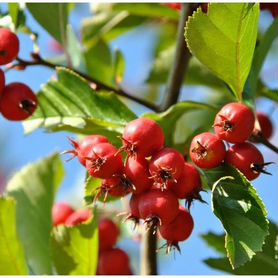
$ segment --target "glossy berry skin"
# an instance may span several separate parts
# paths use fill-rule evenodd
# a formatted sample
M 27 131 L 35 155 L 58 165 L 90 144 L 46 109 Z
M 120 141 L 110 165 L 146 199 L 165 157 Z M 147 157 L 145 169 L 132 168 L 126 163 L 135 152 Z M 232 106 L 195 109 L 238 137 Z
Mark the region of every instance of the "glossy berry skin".
M 216 135 L 206 132 L 198 135 L 194 137 L 191 143 L 190 150 L 190 156 L 193 162 L 199 167 L 203 169 L 210 169 L 219 166 L 224 159 L 226 153 L 225 146 L 222 140 L 220 140 Z
M 130 264 L 129 257 L 126 252 L 118 248 L 113 249 L 101 252 L 99 257 L 98 266 L 98 274 L 101 275 L 127 275 L 131 273 L 130 268 Z
M 184 160 L 182 155 L 177 151 L 173 149 L 169 148 L 164 148 L 155 154 L 152 158 L 149 165 L 149 170 L 155 184 L 159 185 L 162 189 L 167 189 L 168 183 L 171 182 L 175 182 L 179 178 L 183 171 L 184 165 Z
M 147 160 L 141 157 L 129 157 L 127 160 L 125 167 L 125 172 L 127 176 L 135 187 L 135 190 L 133 190 L 133 194 L 138 194 L 143 192 L 147 190 L 151 187 L 152 183 L 150 178 L 149 177 L 148 164 Z
M 192 165 L 186 162 L 185 164 L 184 162 L 184 167 L 183 171 L 176 184 L 174 184 L 171 188 L 171 189 L 179 199 L 189 199 L 187 200 L 194 199 L 194 197 L 196 197 L 202 188 L 201 180 L 200 175 L 197 169 Z
M 102 219 L 101 218 L 99 225 L 99 247 L 100 251 L 103 251 L 111 249 L 114 247 L 117 241 L 120 234 L 120 232 L 118 228 L 115 223 L 111 220 L 106 218 Z
M 140 199 L 143 193 L 141 194 L 132 194 L 132 195 L 129 202 L 130 212 L 129 219 L 133 219 L 137 222 L 141 217 L 140 218 L 139 205 Z
M 274 18 L 278 16 L 278 4 L 276 3 L 260 3 L 260 9 L 263 10 L 269 10 Z
M 192 217 L 188 211 L 184 208 L 180 206 L 179 209 L 178 215 L 176 217 L 171 223 L 163 225 L 159 227 L 159 231 L 162 237 L 166 240 L 167 240 L 168 245 L 173 246 L 173 245 L 177 247 L 178 242 L 188 239 L 192 232 L 194 227 L 194 222 Z
M 151 221 L 151 222 L 155 221 L 155 225 L 162 224 L 160 225 L 169 224 L 177 216 L 178 212 L 179 205 L 177 197 L 173 193 L 169 191 L 154 190 L 150 190 L 142 194 L 139 201 L 139 214 L 147 223 Z
M 52 209 L 52 218 L 53 226 L 63 225 L 68 217 L 73 213 L 74 213 L 74 209 L 69 205 L 66 203 L 65 203 L 62 202 L 54 204 L 54 205 Z
M 0 98 L 1 96 L 1 95 L 5 87 L 5 74 L 3 70 L 1 68 L 0 70 Z
M 254 128 L 255 121 L 255 117 L 253 112 L 250 108 L 243 104 L 239 103 L 229 103 L 220 110 L 216 116 L 214 123 L 214 129 L 217 136 L 221 139 L 227 141 L 231 143 L 241 143 L 247 140 L 251 135 Z
M 113 177 L 114 175 L 119 174 L 123 171 L 123 162 L 121 156 L 117 153 L 118 151 L 112 144 L 108 143 L 100 143 L 93 146 L 89 152 L 86 158 L 86 167 L 88 171 L 91 176 L 104 179 L 108 179 Z
M 143 118 L 139 118 L 130 122 L 125 128 L 122 137 L 123 145 L 122 149 L 126 150 L 130 156 L 135 156 L 148 157 L 158 151 L 163 147 L 165 139 L 163 131 L 159 125 L 155 121 L 148 119 Z
M 0 28 L 0 65 L 4 65 L 9 63 L 13 61 L 18 55 L 19 51 L 19 44 L 20 46 L 19 40 L 16 34 L 5 28 Z
M 273 131 L 273 127 L 272 123 L 270 119 L 266 114 L 261 112 L 257 112 L 256 115 L 260 125 L 261 131 L 263 135 L 266 139 L 270 139 L 270 138 L 272 135 Z
M 250 143 L 242 143 L 240 144 L 236 144 L 231 147 L 228 149 L 225 161 L 229 164 L 235 167 L 241 171 L 246 177 L 249 181 L 253 180 L 259 176 L 260 172 L 261 171 L 256 171 L 256 169 L 251 169 L 255 166 L 263 166 L 264 162 L 264 160 L 263 156 L 259 150 L 253 145 Z
M 65 224 L 66 227 L 71 227 L 76 226 L 85 222 L 89 220 L 92 216 L 92 211 L 89 209 L 81 209 L 79 210 L 78 210 L 73 213 L 66 219 Z
M 30 88 L 26 85 L 22 83 L 11 83 L 5 87 L 2 93 L 0 103 L 0 110 L 5 118 L 9 120 L 16 121 L 21 121 L 26 119 L 32 115 L 36 109 L 38 104 L 37 97 Z

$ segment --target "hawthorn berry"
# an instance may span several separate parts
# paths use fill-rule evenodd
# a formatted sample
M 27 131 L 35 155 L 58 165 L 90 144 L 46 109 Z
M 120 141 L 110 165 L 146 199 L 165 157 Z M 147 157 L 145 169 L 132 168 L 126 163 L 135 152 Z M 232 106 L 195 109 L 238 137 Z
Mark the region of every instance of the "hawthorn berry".
M 166 240 L 167 240 L 167 252 L 168 254 L 172 247 L 176 247 L 180 252 L 180 248 L 178 244 L 181 241 L 188 239 L 192 232 L 194 227 L 194 222 L 192 217 L 188 211 L 184 208 L 180 206 L 179 209 L 178 215 L 176 217 L 171 223 L 162 225 L 159 228 L 160 235 Z
M 169 182 L 175 182 L 179 178 L 182 173 L 184 166 L 184 160 L 182 155 L 177 151 L 173 149 L 169 148 L 164 148 L 155 154 L 152 158 L 149 165 L 149 170 L 152 178 L 155 184 L 163 190 L 167 189 Z
M 261 153 L 253 144 L 245 142 L 246 143 L 236 144 L 229 148 L 227 152 L 225 162 L 231 165 L 232 165 L 238 169 L 245 175 L 248 180 L 253 180 L 259 176 L 261 172 L 266 173 L 264 174 L 269 174 L 269 173 L 265 171 L 264 166 L 269 164 L 271 163 L 264 163 L 264 159 L 262 154 Z
M 175 10 L 179 10 L 177 11 L 181 10 L 181 3 L 163 3 L 165 4 L 161 4 L 167 6 Z
M 16 121 L 20 121 L 26 119 L 33 114 L 37 107 L 38 103 L 36 95 L 33 92 L 28 86 L 22 83 L 11 83 L 5 87 L 2 93 L 0 103 L 0 110 L 5 118 L 9 120 Z
M 113 248 L 115 249 L 108 250 L 101 252 L 100 252 L 98 264 L 98 274 L 101 275 L 127 275 L 131 273 L 129 257 L 126 252 L 118 248 Z
M 54 204 L 54 205 L 52 209 L 52 218 L 53 226 L 57 226 L 65 223 L 66 219 L 73 213 L 74 213 L 74 209 L 69 205 L 66 203 L 61 202 Z
M 133 189 L 133 194 L 138 194 L 149 189 L 152 185 L 151 181 L 149 177 L 148 164 L 147 160 L 141 157 L 133 158 L 135 157 L 129 157 L 127 160 L 125 167 L 125 172 L 128 178 L 129 178 L 135 189 L 134 191 Z
M 19 44 L 20 46 L 19 40 L 16 34 L 5 28 L 0 28 L 0 65 L 4 65 L 9 63 L 13 61 L 18 55 L 19 51 Z
M 270 119 L 266 114 L 261 112 L 257 112 L 256 114 L 258 121 L 259 122 L 262 135 L 267 139 L 269 139 L 272 135 L 273 131 L 273 127 L 272 123 Z M 254 130 L 255 132 L 255 129 Z
M 3 70 L 1 68 L 0 71 L 0 97 L 5 87 L 5 75 Z
M 132 194 L 130 199 L 129 202 L 130 212 L 125 219 L 134 221 L 136 227 L 137 223 L 138 224 L 141 217 L 140 218 L 139 208 L 139 204 L 140 198 L 143 193 L 139 194 Z
M 115 223 L 111 220 L 106 218 L 102 219 L 101 218 L 99 225 L 99 247 L 100 251 L 103 251 L 111 249 L 114 247 L 117 241 L 120 234 L 120 232 L 118 228 Z
M 177 197 L 171 191 L 152 190 L 145 192 L 143 192 L 139 200 L 139 205 L 138 205 L 140 217 L 145 220 L 145 222 L 149 228 L 170 223 L 177 216 L 178 212 L 179 205 Z
M 98 143 L 100 144 L 93 145 L 85 158 L 86 160 L 86 167 L 88 171 L 91 176 L 104 179 L 108 179 L 113 177 L 114 175 L 119 174 L 123 171 L 123 162 L 121 157 L 118 153 L 118 151 L 112 144 L 108 143 Z
M 80 209 L 74 212 L 66 219 L 65 223 L 64 223 L 66 227 L 71 227 L 76 226 L 85 222 L 89 220 L 92 216 L 92 211 L 89 209 Z
M 222 140 L 221 140 L 215 135 L 208 132 L 204 132 L 194 137 L 191 143 L 190 150 L 190 156 L 193 162 L 199 167 L 205 169 L 209 169 L 214 168 L 220 165 L 223 160 L 224 160 L 226 151 L 225 146 Z
M 154 121 L 149 119 L 143 118 L 139 118 L 128 123 L 124 130 L 122 138 L 123 146 L 121 149 L 126 151 L 131 156 L 135 156 L 148 157 L 158 151 L 163 147 L 165 139 L 163 131 L 159 125 Z
M 253 112 L 250 108 L 243 104 L 239 103 L 229 103 L 222 108 L 217 114 L 215 118 L 214 125 L 214 129 L 216 134 L 220 139 L 225 140 L 231 143 L 241 143 L 247 140 L 251 135 L 254 128 L 255 121 L 255 117 Z

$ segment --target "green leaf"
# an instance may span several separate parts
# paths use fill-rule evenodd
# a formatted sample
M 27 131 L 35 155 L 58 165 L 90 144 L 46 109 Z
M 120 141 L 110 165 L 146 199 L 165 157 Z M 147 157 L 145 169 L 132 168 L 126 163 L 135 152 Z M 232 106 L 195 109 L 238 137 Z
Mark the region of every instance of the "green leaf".
M 200 7 L 186 23 L 185 34 L 187 44 L 192 54 L 211 70 L 215 75 L 227 83 L 238 99 L 241 99 L 244 86 L 250 70 L 257 36 L 259 13 L 259 4 L 243 3 L 210 3 L 208 10 L 208 14 L 203 13 Z
M 236 268 L 251 260 L 254 255 L 261 250 L 265 239 L 268 234 L 268 222 L 266 218 L 267 212 L 265 207 L 254 188 L 246 178 L 237 170 L 229 166 L 225 166 L 222 168 L 223 172 L 222 178 L 215 182 L 212 189 L 212 205 L 214 214 L 219 218 L 226 232 L 225 245 L 232 268 Z
M 144 114 L 144 118 L 149 118 L 157 122 L 161 126 L 164 131 L 165 136 L 166 140 L 166 145 L 171 146 L 174 142 L 173 138 L 175 131 L 175 127 L 177 122 L 182 115 L 189 111 L 201 109 L 211 110 L 213 111 L 218 108 L 216 108 L 207 104 L 195 102 L 188 101 L 186 102 L 181 102 L 174 105 L 164 112 L 160 113 L 150 113 Z
M 116 84 L 120 84 L 123 80 L 124 75 L 125 71 L 125 60 L 123 55 L 121 51 L 117 49 L 115 52 L 114 70 L 114 81 Z
M 6 198 L 0 197 L 0 275 L 28 275 L 28 271 L 27 266 L 24 255 L 22 245 L 19 239 L 17 231 L 16 222 L 16 204 L 14 199 L 10 198 Z
M 226 253 L 225 246 L 225 236 L 223 235 L 217 235 L 211 232 L 209 232 L 209 233 L 201 235 L 202 238 L 207 244 L 218 252 L 222 254 L 224 254 Z
M 266 239 L 262 251 L 257 253 L 250 262 L 248 262 L 243 266 L 236 269 L 232 269 L 227 258 L 223 257 L 219 258 L 210 258 L 203 261 L 209 266 L 216 269 L 230 273 L 238 275 L 278 275 L 278 260 L 276 256 L 275 245 L 278 234 L 277 225 L 270 221 L 269 226 L 269 235 Z M 218 246 L 224 246 L 225 235 L 218 235 L 211 233 L 202 236 L 205 240 L 209 246 L 218 251 Z M 209 239 L 213 238 L 213 240 Z
M 33 116 L 26 120 L 23 124 L 26 133 L 30 133 L 36 129 L 42 127 L 54 131 L 64 130 L 84 134 L 105 134 L 116 135 L 123 130 L 124 126 L 130 121 L 136 118 L 135 114 L 128 109 L 118 98 L 114 93 L 100 92 L 94 91 L 85 80 L 73 72 L 63 68 L 57 68 L 57 80 L 51 80 L 42 88 L 38 95 L 39 106 Z
M 26 3 L 27 7 L 30 12 L 39 24 L 52 36 L 65 47 L 67 44 L 66 31 L 67 33 L 68 14 L 69 11 L 67 3 Z
M 64 175 L 64 171 L 62 162 L 57 154 L 54 154 L 35 163 L 28 165 L 14 175 L 8 184 L 8 195 L 13 196 L 16 200 L 17 204 L 16 208 L 17 224 L 20 239 L 21 239 L 28 262 L 29 265 L 34 274 L 52 274 L 51 254 L 49 248 L 50 238 L 50 234 L 52 226 L 51 212 L 54 199 L 56 192 L 62 181 Z
M 20 25 L 23 29 L 23 27 L 25 24 L 25 16 L 23 12 L 20 7 L 20 4 L 18 3 L 8 3 L 9 14 L 11 18 L 14 25 L 14 28 L 12 29 L 16 30 Z
M 97 270 L 98 248 L 98 228 L 95 216 L 94 219 L 88 223 L 86 223 L 69 228 L 63 226 L 59 226 L 53 229 L 52 238 L 52 248 L 54 263 L 57 273 L 61 275 L 95 275 Z

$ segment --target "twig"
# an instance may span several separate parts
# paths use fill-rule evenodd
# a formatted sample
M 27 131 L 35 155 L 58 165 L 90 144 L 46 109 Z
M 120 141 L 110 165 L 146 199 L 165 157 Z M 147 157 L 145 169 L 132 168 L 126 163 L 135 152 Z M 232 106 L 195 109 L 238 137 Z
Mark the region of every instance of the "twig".
M 250 139 L 250 141 L 263 144 L 264 145 L 273 151 L 278 154 L 278 148 L 267 140 L 260 132 L 257 133 L 252 135 Z

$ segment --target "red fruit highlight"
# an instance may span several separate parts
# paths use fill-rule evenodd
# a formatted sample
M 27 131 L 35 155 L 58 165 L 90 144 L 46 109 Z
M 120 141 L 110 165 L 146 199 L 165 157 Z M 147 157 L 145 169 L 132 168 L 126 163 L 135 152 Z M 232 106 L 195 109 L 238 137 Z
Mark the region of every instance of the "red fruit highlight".
M 126 275 L 131 274 L 129 257 L 126 252 L 118 248 L 113 248 L 115 249 L 108 250 L 100 253 L 98 265 L 98 274 L 101 275 Z
M 169 191 L 151 190 L 143 193 L 142 194 L 139 201 L 139 214 L 145 221 L 148 227 L 155 227 L 159 225 L 169 224 L 177 216 L 178 212 L 179 205 L 177 197 L 173 193 Z
M 5 87 L 5 74 L 3 70 L 1 68 L 0 71 L 0 97 Z
M 125 167 L 125 172 L 127 176 L 128 177 L 135 188 L 135 190 L 133 190 L 133 194 L 138 194 L 143 192 L 147 190 L 151 187 L 152 183 L 149 177 L 148 164 L 148 163 L 144 158 L 140 157 L 135 158 L 130 156 L 127 160 Z
M 165 148 L 155 154 L 152 158 L 149 165 L 149 170 L 155 184 L 159 186 L 162 190 L 167 189 L 170 182 L 175 182 L 179 178 L 182 173 L 184 166 L 184 160 L 182 155 L 177 151 L 173 149 L 169 148 Z
M 171 223 L 163 225 L 159 227 L 159 231 L 162 237 L 166 240 L 167 240 L 167 252 L 168 254 L 172 247 L 176 247 L 180 252 L 180 249 L 178 243 L 187 239 L 188 239 L 192 232 L 194 227 L 194 222 L 192 217 L 188 211 L 184 208 L 180 206 L 179 209 L 178 215 L 176 217 Z
M 90 175 L 98 178 L 107 179 L 111 178 L 115 175 L 122 173 L 123 169 L 123 162 L 121 157 L 118 153 L 118 151 L 112 144 L 108 143 L 100 143 L 93 146 L 89 152 L 86 158 L 86 167 Z
M 228 149 L 225 161 L 229 164 L 232 165 L 237 168 L 245 175 L 248 180 L 253 180 L 259 176 L 261 172 L 265 173 L 266 174 L 270 174 L 264 170 L 264 166 L 269 164 L 271 163 L 264 163 L 264 159 L 262 154 L 261 153 L 255 146 L 250 143 L 242 143 L 240 144 L 236 144 Z
M 73 213 L 66 219 L 65 224 L 66 227 L 71 227 L 76 226 L 85 222 L 89 220 L 92 216 L 92 211 L 89 209 L 81 209 L 79 210 L 78 210 Z
M 118 228 L 114 222 L 112 220 L 105 218 L 106 219 L 102 219 L 99 224 L 99 247 L 100 251 L 103 251 L 111 249 L 114 247 L 117 241 L 120 234 L 120 232 Z
M 164 135 L 163 131 L 159 125 L 154 121 L 149 119 L 142 118 L 131 121 L 125 128 L 122 137 L 123 145 L 122 149 L 128 152 L 129 156 L 135 156 L 148 157 L 158 151 L 163 147 L 165 139 L 164 140 Z
M 19 51 L 19 40 L 16 34 L 5 28 L 0 28 L 0 65 L 4 65 L 9 63 L 13 61 L 18 55 Z
M 190 156 L 193 162 L 199 167 L 205 169 L 209 169 L 214 168 L 220 165 L 223 160 L 224 160 L 226 152 L 225 150 L 225 146 L 222 140 L 221 140 L 215 135 L 208 132 L 205 132 L 194 137 L 191 143 L 190 150 Z
M 243 104 L 239 103 L 229 103 L 220 110 L 216 116 L 214 123 L 214 129 L 216 134 L 220 139 L 225 140 L 231 143 L 241 143 L 247 140 L 251 135 L 254 128 L 255 121 L 255 117 L 253 112 L 250 108 Z
M 266 114 L 261 112 L 257 112 L 256 114 L 260 125 L 261 131 L 263 135 L 266 139 L 269 139 L 272 135 L 273 131 L 273 127 L 272 123 L 270 119 Z
M 65 203 L 62 202 L 54 204 L 54 205 L 52 209 L 52 218 L 53 226 L 63 225 L 68 217 L 73 213 L 74 213 L 74 209 L 69 205 L 66 203 Z
M 28 86 L 22 83 L 11 83 L 5 87 L 1 97 L 0 104 L 0 109 L 4 117 L 9 120 L 16 121 L 21 121 L 26 119 L 33 114 L 37 107 L 38 103 L 36 95 L 33 92 Z

